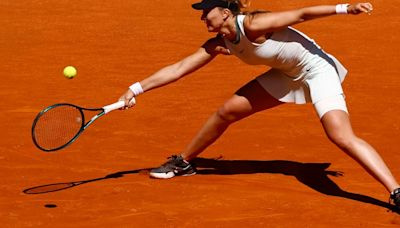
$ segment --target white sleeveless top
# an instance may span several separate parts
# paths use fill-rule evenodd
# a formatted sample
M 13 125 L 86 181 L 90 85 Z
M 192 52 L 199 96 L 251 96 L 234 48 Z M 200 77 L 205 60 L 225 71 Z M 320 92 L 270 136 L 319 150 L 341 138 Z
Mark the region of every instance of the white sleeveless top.
M 240 37 L 239 42 L 235 44 L 228 40 L 224 39 L 226 47 L 230 50 L 231 54 L 236 56 L 246 63 L 252 65 L 264 65 L 272 67 L 274 73 L 269 73 L 269 79 L 265 79 L 263 84 L 264 88 L 276 98 L 284 102 L 304 103 L 311 100 L 314 103 L 327 96 L 343 92 L 340 84 L 346 75 L 347 71 L 334 57 L 326 53 L 311 39 L 301 32 L 289 27 L 283 29 L 272 33 L 271 37 L 261 44 L 254 43 L 248 40 L 245 34 L 243 23 L 245 15 L 237 15 L 237 27 L 239 27 Z M 328 68 L 331 68 L 331 73 L 334 78 L 326 81 L 330 82 L 337 80 L 340 88 L 335 88 L 335 91 L 331 91 L 326 94 L 313 93 L 307 90 L 312 90 L 311 85 L 318 86 L 312 81 L 316 76 L 321 77 L 323 72 L 325 76 L 329 73 Z M 327 85 L 319 85 L 323 88 L 317 90 L 323 92 Z M 325 81 L 319 79 L 318 82 Z M 302 82 L 300 85 L 297 81 Z M 312 94 L 304 94 L 305 92 Z

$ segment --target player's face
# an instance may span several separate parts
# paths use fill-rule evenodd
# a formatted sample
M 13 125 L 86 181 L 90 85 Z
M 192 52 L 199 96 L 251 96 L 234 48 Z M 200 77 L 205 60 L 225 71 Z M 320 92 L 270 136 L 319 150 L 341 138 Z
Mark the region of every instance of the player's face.
M 201 18 L 201 20 L 205 22 L 208 30 L 210 32 L 219 32 L 222 25 L 223 25 L 225 18 L 224 12 L 221 8 L 217 7 L 216 7 L 212 9 L 204 9 Z

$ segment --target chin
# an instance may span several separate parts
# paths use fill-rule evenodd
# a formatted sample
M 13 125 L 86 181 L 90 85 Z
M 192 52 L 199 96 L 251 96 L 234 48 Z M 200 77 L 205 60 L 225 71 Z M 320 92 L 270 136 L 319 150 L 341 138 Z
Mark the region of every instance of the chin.
M 219 32 L 219 30 L 213 27 L 209 26 L 207 28 L 209 33 L 210 32 L 215 33 Z

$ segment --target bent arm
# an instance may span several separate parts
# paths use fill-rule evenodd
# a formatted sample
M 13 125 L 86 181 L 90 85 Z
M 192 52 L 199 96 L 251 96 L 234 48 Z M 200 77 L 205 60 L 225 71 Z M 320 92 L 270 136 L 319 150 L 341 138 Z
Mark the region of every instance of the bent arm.
M 245 27 L 249 32 L 258 33 L 263 33 L 263 34 L 275 31 L 285 27 L 313 19 L 325 17 L 337 14 L 336 9 L 336 5 L 321 5 L 319 6 L 314 6 L 297 9 L 288 11 L 267 13 L 260 14 L 256 14 L 246 18 L 245 22 Z M 369 3 L 358 3 L 353 5 L 349 5 L 346 12 L 353 14 L 358 14 L 362 12 L 369 13 L 372 9 L 372 5 Z

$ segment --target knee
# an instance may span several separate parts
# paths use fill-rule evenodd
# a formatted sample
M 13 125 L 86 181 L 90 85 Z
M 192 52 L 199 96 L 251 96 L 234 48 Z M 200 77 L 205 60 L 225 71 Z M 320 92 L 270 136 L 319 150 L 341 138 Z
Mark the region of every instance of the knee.
M 344 133 L 344 132 L 337 131 L 335 132 L 331 132 L 327 134 L 330 141 L 342 149 L 347 150 L 351 149 L 357 140 L 357 138 L 355 135 L 351 134 Z
M 234 110 L 234 108 L 226 104 L 223 105 L 223 106 L 218 109 L 216 113 L 217 117 L 223 121 L 228 123 L 232 123 L 241 119 L 240 115 Z

